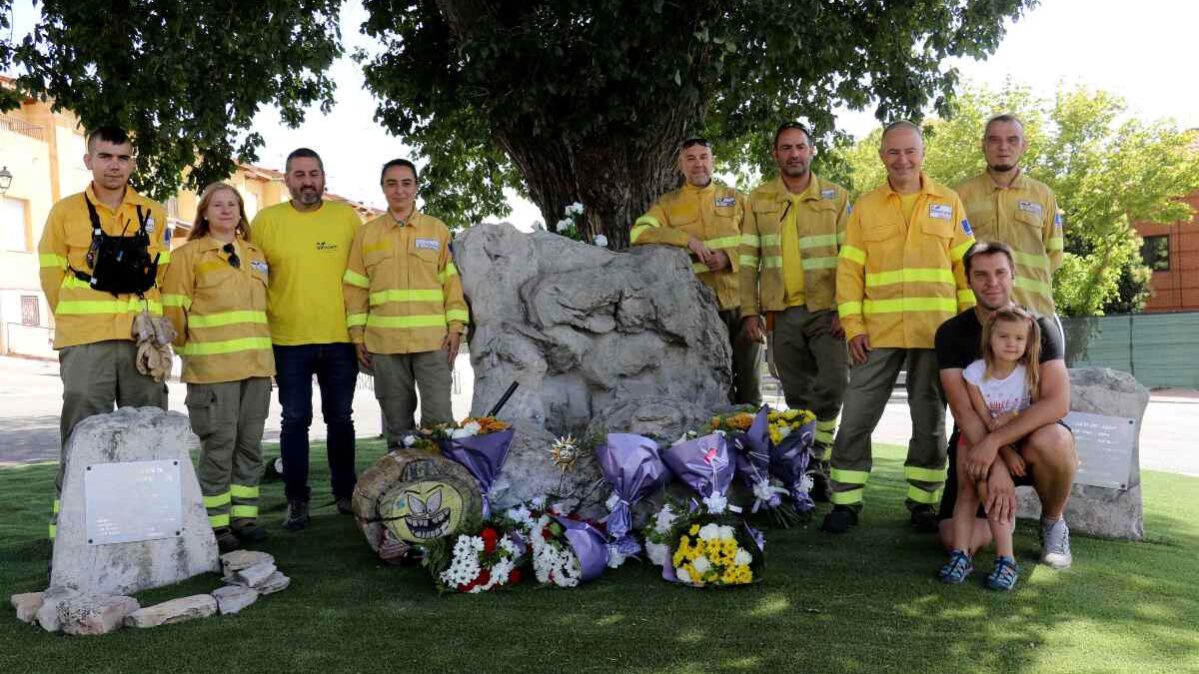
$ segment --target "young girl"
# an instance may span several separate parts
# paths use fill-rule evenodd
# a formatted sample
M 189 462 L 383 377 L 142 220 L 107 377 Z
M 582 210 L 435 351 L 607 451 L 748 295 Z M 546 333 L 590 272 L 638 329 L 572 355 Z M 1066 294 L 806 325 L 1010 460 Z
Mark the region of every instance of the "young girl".
M 985 324 L 981 344 L 984 357 L 971 363 L 962 373 L 975 411 L 991 431 L 1013 420 L 1039 396 L 1039 354 L 1041 342 L 1039 325 L 1033 316 L 1019 307 L 994 311 Z M 973 569 L 968 547 L 977 509 L 984 498 L 985 481 L 974 483 L 960 464 L 965 454 L 964 436 L 958 447 L 958 489 L 952 522 L 953 549 L 950 560 L 940 571 L 941 581 L 954 584 L 962 583 Z M 989 518 L 988 522 L 996 545 L 997 557 L 994 570 L 987 578 L 987 586 L 997 590 L 1012 590 L 1017 582 L 1018 570 L 1013 554 L 1013 521 L 1004 522 Z M 1000 449 L 1001 459 L 1013 475 L 1024 476 L 1027 466 L 1019 453 L 1008 445 Z

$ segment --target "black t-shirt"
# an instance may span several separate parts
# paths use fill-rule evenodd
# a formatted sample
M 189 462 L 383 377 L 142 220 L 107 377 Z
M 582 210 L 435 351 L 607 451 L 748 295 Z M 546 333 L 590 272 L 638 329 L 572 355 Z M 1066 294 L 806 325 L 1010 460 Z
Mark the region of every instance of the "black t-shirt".
M 983 328 L 975 309 L 971 308 L 946 321 L 939 326 L 935 338 L 935 347 L 939 369 L 965 369 L 969 364 L 982 357 L 981 341 Z M 1039 362 L 1043 363 L 1064 358 L 1063 342 L 1055 323 L 1051 320 L 1041 317 L 1037 319 L 1041 334 L 1041 349 Z

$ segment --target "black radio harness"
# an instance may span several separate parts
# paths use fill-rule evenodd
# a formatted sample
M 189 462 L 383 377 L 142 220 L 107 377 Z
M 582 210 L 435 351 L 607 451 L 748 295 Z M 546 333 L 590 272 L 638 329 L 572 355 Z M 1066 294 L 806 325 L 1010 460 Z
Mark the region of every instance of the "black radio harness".
M 95 206 L 85 194 L 84 198 L 87 206 L 92 229 L 92 238 L 86 261 L 91 270 L 91 274 L 70 268 L 76 278 L 88 284 L 92 289 L 113 294 L 136 294 L 140 297 L 155 284 L 159 253 L 152 260 L 149 255 L 151 219 L 150 213 L 140 205 L 136 206 L 139 225 L 138 230 L 131 236 L 125 236 L 124 230 L 120 236 L 111 236 L 104 232 Z

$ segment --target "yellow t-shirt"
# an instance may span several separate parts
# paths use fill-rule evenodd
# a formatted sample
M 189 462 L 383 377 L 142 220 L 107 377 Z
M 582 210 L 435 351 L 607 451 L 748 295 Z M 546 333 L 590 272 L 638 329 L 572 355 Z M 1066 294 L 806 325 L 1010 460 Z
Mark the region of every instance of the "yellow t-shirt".
M 780 245 L 783 255 L 784 297 L 787 307 L 804 305 L 806 301 L 804 287 L 804 275 L 800 245 L 797 219 L 802 195 L 791 194 L 789 207 L 785 221 L 780 229 Z
M 905 221 L 910 224 L 912 219 L 912 215 L 915 207 L 916 202 L 921 192 L 918 191 L 913 193 L 900 195 L 901 203 L 901 207 L 904 215 Z
M 269 267 L 268 304 L 267 311 L 272 343 L 286 346 L 349 342 L 342 288 L 342 277 L 345 272 L 352 242 L 361 222 L 356 212 L 345 203 L 324 201 L 319 209 L 309 212 L 298 212 L 288 201 L 259 211 L 251 226 L 251 241 L 262 249 Z

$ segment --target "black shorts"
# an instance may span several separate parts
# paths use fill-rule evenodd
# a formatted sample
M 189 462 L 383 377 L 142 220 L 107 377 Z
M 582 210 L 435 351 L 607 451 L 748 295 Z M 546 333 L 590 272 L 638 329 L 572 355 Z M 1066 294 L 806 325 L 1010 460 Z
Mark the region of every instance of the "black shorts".
M 948 451 L 948 473 L 938 514 L 938 518 L 942 520 L 952 518 L 957 495 L 956 450 L 960 437 L 960 430 L 955 427 L 954 433 L 950 436 Z M 1031 465 L 1024 476 L 1012 476 L 1015 486 L 1032 486 L 1035 482 Z M 980 503 L 976 516 L 980 518 L 986 517 L 983 507 Z M 1072 429 L 1060 419 L 1057 423 L 1072 433 Z

